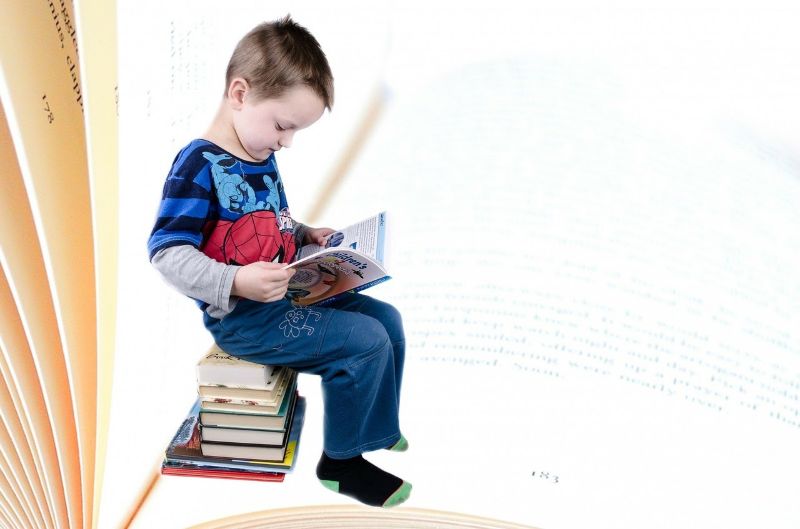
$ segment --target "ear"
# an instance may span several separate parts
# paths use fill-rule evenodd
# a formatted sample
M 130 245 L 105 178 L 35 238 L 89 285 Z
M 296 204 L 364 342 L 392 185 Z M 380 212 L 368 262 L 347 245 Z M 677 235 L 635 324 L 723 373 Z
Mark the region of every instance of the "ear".
M 249 91 L 249 83 L 242 78 L 237 77 L 232 80 L 228 87 L 227 96 L 228 104 L 235 110 L 240 110 L 242 107 Z

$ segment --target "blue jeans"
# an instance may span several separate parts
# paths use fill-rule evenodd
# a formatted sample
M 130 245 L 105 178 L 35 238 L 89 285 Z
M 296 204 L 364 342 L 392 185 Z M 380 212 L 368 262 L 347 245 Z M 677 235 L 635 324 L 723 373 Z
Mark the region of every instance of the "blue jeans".
M 391 305 L 360 294 L 347 294 L 324 307 L 295 308 L 287 299 L 268 303 L 261 303 L 242 298 L 231 313 L 220 320 L 204 314 L 204 322 L 219 347 L 229 354 L 256 363 L 290 367 L 302 373 L 321 375 L 324 404 L 324 450 L 328 457 L 342 459 L 356 456 L 365 452 L 391 446 L 399 440 L 398 410 L 404 359 L 405 341 L 400 313 Z

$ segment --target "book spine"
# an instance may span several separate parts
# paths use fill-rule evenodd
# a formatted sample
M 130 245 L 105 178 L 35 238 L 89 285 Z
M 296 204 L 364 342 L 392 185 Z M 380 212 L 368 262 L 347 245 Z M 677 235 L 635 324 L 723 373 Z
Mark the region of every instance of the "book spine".
M 384 253 L 385 235 L 386 213 L 381 211 L 378 216 L 378 231 L 377 235 L 376 256 L 377 261 L 384 265 Z
M 349 291 L 349 292 L 354 293 L 361 291 L 391 279 L 391 276 L 385 274 L 385 276 L 361 285 Z

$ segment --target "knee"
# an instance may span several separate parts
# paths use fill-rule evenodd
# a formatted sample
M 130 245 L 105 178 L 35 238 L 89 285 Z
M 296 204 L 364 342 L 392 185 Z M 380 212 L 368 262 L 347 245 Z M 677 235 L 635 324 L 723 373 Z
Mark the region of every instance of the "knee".
M 392 342 L 397 342 L 404 339 L 404 333 L 401 313 L 393 305 L 383 302 L 379 302 L 379 314 L 378 318 L 385 328 Z
M 358 319 L 357 324 L 353 326 L 345 346 L 351 354 L 370 353 L 382 348 L 390 349 L 390 339 L 384 326 L 377 319 L 363 315 Z

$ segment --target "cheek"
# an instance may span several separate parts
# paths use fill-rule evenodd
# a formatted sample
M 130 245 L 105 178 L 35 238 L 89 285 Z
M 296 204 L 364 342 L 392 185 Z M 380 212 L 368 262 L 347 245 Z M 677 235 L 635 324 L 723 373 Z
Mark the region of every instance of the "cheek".
M 247 143 L 255 146 L 268 144 L 271 140 L 271 135 L 269 127 L 262 125 L 258 120 L 252 119 L 247 119 L 242 122 L 239 130 L 240 138 Z

